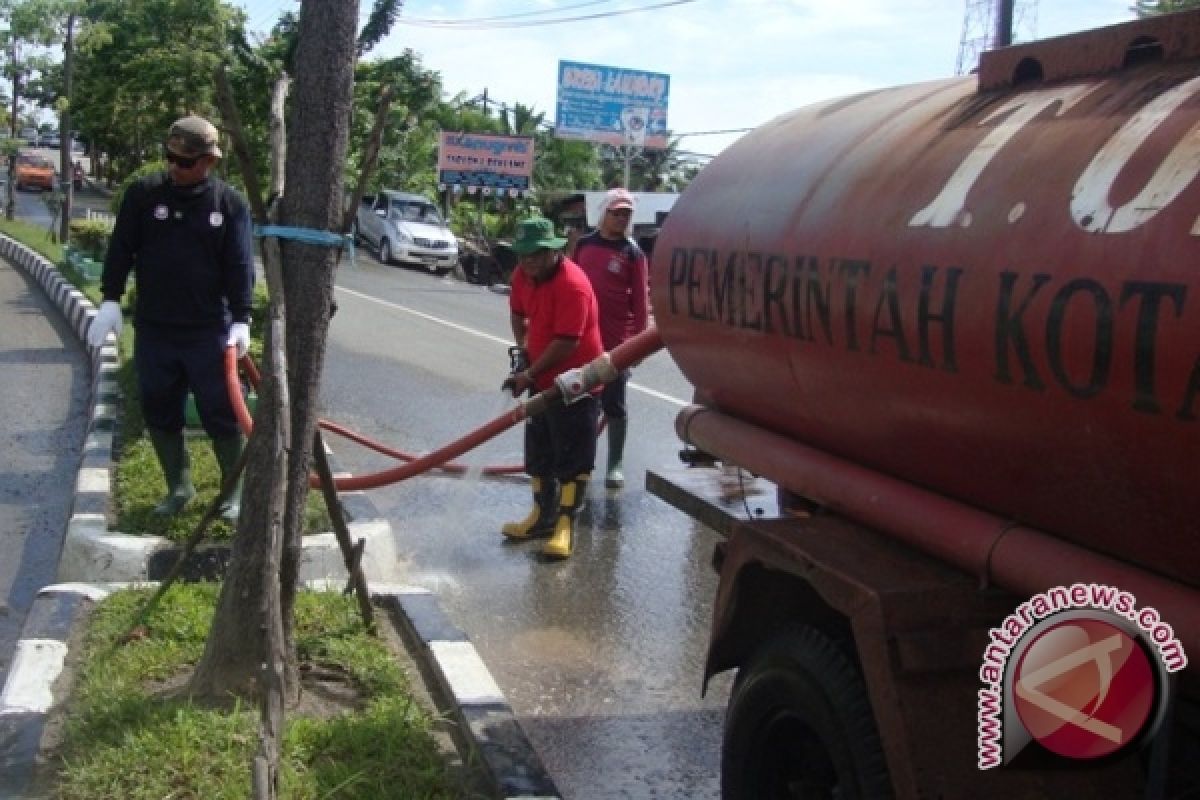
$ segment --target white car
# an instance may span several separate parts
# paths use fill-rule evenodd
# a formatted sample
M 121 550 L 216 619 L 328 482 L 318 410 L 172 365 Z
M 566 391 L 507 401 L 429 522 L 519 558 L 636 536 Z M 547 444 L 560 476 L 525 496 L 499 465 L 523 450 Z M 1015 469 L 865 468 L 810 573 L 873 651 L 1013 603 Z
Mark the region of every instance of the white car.
M 457 240 L 433 202 L 420 195 L 384 189 L 377 195 L 365 196 L 357 212 L 353 230 L 356 241 L 363 241 L 378 251 L 380 261 L 386 264 L 394 262 L 421 267 L 439 275 L 445 275 L 457 265 L 459 256 Z

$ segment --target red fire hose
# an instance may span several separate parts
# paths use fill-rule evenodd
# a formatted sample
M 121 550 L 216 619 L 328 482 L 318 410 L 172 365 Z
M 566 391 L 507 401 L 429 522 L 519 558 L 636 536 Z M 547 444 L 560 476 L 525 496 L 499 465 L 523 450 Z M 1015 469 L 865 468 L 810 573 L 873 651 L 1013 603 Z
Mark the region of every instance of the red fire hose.
M 374 473 L 335 479 L 335 486 L 340 492 L 376 488 L 398 482 L 433 469 L 440 469 L 451 472 L 465 472 L 468 467 L 450 461 L 527 418 L 540 413 L 562 395 L 559 386 L 552 386 L 464 436 L 434 451 L 419 457 L 390 448 L 328 421 L 319 420 L 320 427 L 350 439 L 381 453 L 406 461 L 403 465 Z M 609 381 L 620 371 L 639 362 L 663 346 L 656 328 L 650 328 L 579 370 L 573 371 L 575 380 L 571 384 L 571 393 L 577 394 Z M 241 429 L 247 436 L 253 431 L 253 422 L 242 393 L 235 348 L 226 350 L 226 385 Z M 249 356 L 240 360 L 250 386 L 257 387 L 262 377 Z M 523 466 L 494 466 L 483 468 L 483 474 L 509 474 L 523 472 Z M 315 477 L 310 479 L 310 485 L 317 486 Z
M 248 436 L 253 427 L 251 416 L 242 396 L 237 370 L 239 364 L 244 372 L 248 385 L 257 390 L 261 381 L 261 375 L 256 365 L 250 357 L 246 356 L 239 360 L 232 357 L 232 351 L 227 351 L 226 362 L 226 378 L 227 386 L 241 430 Z M 418 456 L 388 446 L 329 420 L 319 419 L 318 424 L 321 428 L 355 442 L 378 453 L 406 462 L 415 461 Z M 523 465 L 495 465 L 483 467 L 482 473 L 488 475 L 518 474 L 523 472 Z M 434 467 L 445 472 L 459 474 L 467 472 L 469 467 L 461 463 L 449 462 Z

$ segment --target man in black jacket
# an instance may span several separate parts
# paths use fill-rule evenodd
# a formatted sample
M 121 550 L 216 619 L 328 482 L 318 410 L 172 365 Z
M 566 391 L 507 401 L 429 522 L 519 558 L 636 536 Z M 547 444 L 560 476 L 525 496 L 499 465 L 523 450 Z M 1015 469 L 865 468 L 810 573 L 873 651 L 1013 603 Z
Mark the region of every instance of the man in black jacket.
M 120 302 L 130 270 L 135 272 L 136 299 L 134 355 L 145 425 L 167 482 L 167 494 L 154 511 L 168 516 L 179 512 L 195 494 L 183 434 L 187 391 L 191 390 L 203 425 L 212 443 L 223 477 L 235 466 L 244 445 L 224 381 L 224 350 L 233 345 L 240 356 L 247 352 L 254 272 L 251 223 L 247 205 L 238 193 L 208 173 L 221 157 L 216 127 L 199 116 L 187 116 L 176 121 L 169 129 L 164 152 L 168 170 L 132 183 L 124 194 L 106 255 L 101 285 L 104 300 L 89 332 L 89 344 L 101 347 L 110 332 L 119 333 L 122 322 Z M 222 508 L 223 516 L 234 521 L 240 509 L 240 484 Z

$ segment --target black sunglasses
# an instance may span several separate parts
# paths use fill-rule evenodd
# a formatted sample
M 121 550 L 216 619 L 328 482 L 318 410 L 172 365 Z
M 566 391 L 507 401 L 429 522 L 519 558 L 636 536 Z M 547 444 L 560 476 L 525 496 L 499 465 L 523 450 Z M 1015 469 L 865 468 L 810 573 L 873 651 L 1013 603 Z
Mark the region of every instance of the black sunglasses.
M 180 156 L 168 149 L 164 151 L 166 161 L 185 169 L 189 169 L 195 166 L 203 156 L 189 157 Z

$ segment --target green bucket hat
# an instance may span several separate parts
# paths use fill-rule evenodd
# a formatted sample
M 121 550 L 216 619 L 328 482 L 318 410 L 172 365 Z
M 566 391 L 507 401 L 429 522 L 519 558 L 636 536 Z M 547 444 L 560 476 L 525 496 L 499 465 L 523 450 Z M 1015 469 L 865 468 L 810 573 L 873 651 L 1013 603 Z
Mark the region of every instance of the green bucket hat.
M 558 250 L 564 248 L 567 239 L 555 236 L 553 223 L 544 217 L 532 217 L 519 221 L 516 237 L 511 246 L 512 250 L 519 255 L 527 255 L 541 249 Z

